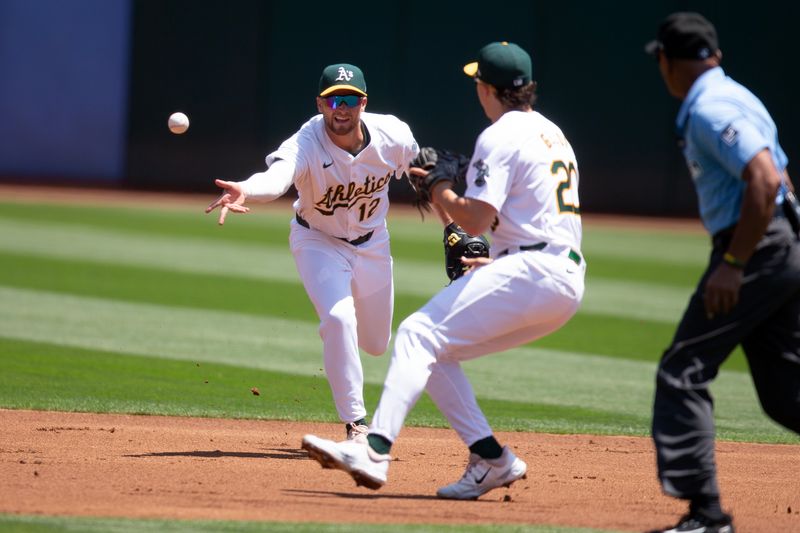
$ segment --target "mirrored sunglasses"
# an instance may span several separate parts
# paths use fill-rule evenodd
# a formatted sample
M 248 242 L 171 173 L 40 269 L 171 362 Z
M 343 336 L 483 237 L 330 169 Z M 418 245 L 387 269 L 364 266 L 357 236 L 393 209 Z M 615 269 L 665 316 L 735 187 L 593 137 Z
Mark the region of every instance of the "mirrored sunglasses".
M 324 98 L 328 106 L 332 109 L 336 109 L 343 104 L 350 108 L 356 107 L 360 102 L 362 96 L 354 95 L 338 95 L 334 96 L 329 96 Z

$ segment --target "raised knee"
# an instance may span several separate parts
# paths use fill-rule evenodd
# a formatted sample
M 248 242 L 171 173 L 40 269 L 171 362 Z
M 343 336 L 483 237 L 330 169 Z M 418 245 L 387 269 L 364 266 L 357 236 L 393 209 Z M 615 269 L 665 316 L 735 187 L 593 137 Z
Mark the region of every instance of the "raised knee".
M 395 345 L 404 345 L 410 343 L 408 342 L 417 343 L 413 340 L 417 337 L 415 330 L 409 323 L 409 319 L 407 318 L 399 325 L 396 334 Z
M 360 338 L 359 339 L 361 349 L 368 354 L 374 356 L 381 356 L 386 352 L 389 346 L 390 336 L 384 339 L 372 340 L 368 339 L 366 341 Z
M 354 329 L 356 323 L 355 312 L 352 306 L 345 305 L 341 303 L 331 308 L 327 314 L 321 317 L 320 330 L 321 334 L 328 332 L 343 332 L 349 330 Z
M 411 336 L 416 335 L 420 332 L 426 332 L 431 330 L 432 326 L 429 322 L 429 318 L 427 316 L 417 312 L 410 315 L 401 322 L 398 327 L 397 334 L 398 337 L 403 336 Z
M 413 353 L 421 351 L 428 352 L 432 354 L 436 351 L 435 341 L 431 332 L 432 330 L 430 325 L 425 323 L 426 316 L 415 313 L 404 320 L 398 327 L 394 343 L 396 352 L 399 350 L 408 353 Z

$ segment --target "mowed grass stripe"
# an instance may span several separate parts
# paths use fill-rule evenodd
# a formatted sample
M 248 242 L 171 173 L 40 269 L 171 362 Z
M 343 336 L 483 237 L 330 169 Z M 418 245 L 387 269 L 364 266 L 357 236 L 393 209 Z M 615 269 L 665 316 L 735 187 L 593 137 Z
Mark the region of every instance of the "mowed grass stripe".
M 174 308 L 145 304 L 137 304 L 0 287 L 0 301 L 15 303 L 0 307 L 0 337 L 123 354 L 134 354 L 203 363 L 215 363 L 308 376 L 322 376 L 320 345 L 315 326 L 307 323 L 275 318 L 262 318 L 230 312 Z M 649 416 L 655 362 L 626 361 L 595 355 L 526 347 L 465 363 L 468 373 L 475 373 L 474 385 L 477 395 L 487 399 L 586 409 L 602 408 L 620 415 Z M 770 432 L 758 409 L 747 374 L 725 371 L 713 388 L 720 401 L 720 430 L 734 430 L 743 425 L 758 433 Z M 367 382 L 380 385 L 385 375 L 389 357 L 362 356 Z M 727 423 L 726 409 L 732 409 L 731 425 Z
M 232 223 L 220 227 L 217 223 L 217 216 L 204 214 L 205 205 L 198 205 L 196 209 L 189 209 L 186 205 L 172 207 L 158 206 L 143 206 L 139 208 L 124 206 L 104 207 L 100 206 L 59 203 L 29 203 L 1 202 L 0 207 L 4 225 L 7 221 L 15 221 L 21 224 L 36 225 L 42 227 L 67 225 L 72 228 L 94 229 L 123 234 L 147 234 L 168 237 L 209 239 L 221 242 L 231 241 L 276 244 L 286 242 L 292 211 L 288 203 L 285 211 L 276 209 L 260 210 L 251 216 L 232 216 Z
M 321 376 L 299 376 L 278 372 L 211 363 L 197 363 L 107 352 L 0 338 L 0 353 L 15 353 L 14 357 L 0 355 L 0 405 L 14 408 L 216 417 L 295 420 L 338 421 L 331 399 L 327 381 Z M 597 408 L 530 402 L 482 399 L 482 406 L 498 430 L 517 430 L 568 433 L 576 431 L 607 434 L 644 434 L 647 425 L 646 414 L 626 414 Z M 414 408 L 407 421 L 409 425 L 447 427 L 446 421 L 425 395 Z M 376 406 L 381 390 L 381 385 L 370 383 L 365 386 L 365 399 L 371 411 Z M 258 389 L 259 395 L 253 395 L 252 388 Z
M 51 224 L 41 225 L 5 220 L 0 227 L 0 251 L 35 257 L 89 261 L 98 263 L 156 268 L 178 272 L 223 275 L 260 280 L 264 279 L 300 284 L 293 257 L 288 250 L 288 241 L 280 245 L 257 243 L 225 242 L 199 238 L 179 238 L 148 234 L 126 234 L 97 228 Z M 399 268 L 396 260 L 395 280 L 397 291 L 428 297 L 445 286 L 447 281 L 442 264 L 405 260 Z
M 53 225 L 71 227 L 75 231 L 92 228 L 117 234 L 142 234 L 206 240 L 222 243 L 258 244 L 262 246 L 274 246 L 285 251 L 287 247 L 288 227 L 293 212 L 288 201 L 266 207 L 255 204 L 252 213 L 246 216 L 232 216 L 224 227 L 219 227 L 214 216 L 203 215 L 201 206 L 195 211 L 181 205 L 180 209 L 160 207 L 100 207 L 91 205 L 81 206 L 46 203 L 38 204 L 0 202 L 0 216 L 5 218 L 0 228 L 11 222 L 40 226 Z M 584 226 L 583 252 L 590 266 L 589 275 L 605 278 L 616 278 L 676 285 L 694 282 L 697 272 L 701 271 L 709 251 L 708 237 L 701 233 L 633 229 L 625 225 L 619 228 L 593 227 L 590 219 Z M 394 210 L 388 218 L 394 257 L 440 264 L 442 231 L 439 223 L 432 217 L 421 220 L 415 214 Z
M 298 278 L 290 282 L 269 277 L 251 278 L 216 272 L 183 272 L 155 267 L 92 261 L 79 257 L 69 259 L 34 256 L 24 254 L 0 252 L 0 282 L 4 285 L 142 302 L 161 303 L 170 305 L 225 309 L 248 313 L 284 315 L 315 321 L 316 315 Z M 671 324 L 680 313 L 687 297 L 679 291 L 663 287 L 632 283 L 623 283 L 607 280 L 590 280 L 581 313 L 608 316 L 623 316 L 639 321 Z M 426 294 L 410 293 L 398 285 L 395 315 L 398 320 L 420 307 L 433 292 Z M 405 265 L 396 267 L 402 274 L 409 266 Z
M 114 264 L 157 268 L 179 272 L 234 275 L 242 278 L 263 279 L 270 277 L 276 281 L 299 281 L 292 256 L 288 252 L 288 242 L 272 245 L 256 242 L 231 242 L 195 237 L 179 238 L 167 235 L 139 232 L 132 233 L 77 225 L 49 223 L 45 224 L 0 220 L 0 249 L 12 253 L 29 255 L 33 257 L 82 260 L 103 264 Z
M 693 232 L 679 231 L 670 231 L 666 229 L 636 229 L 631 227 L 637 219 L 631 219 L 627 222 L 622 218 L 619 226 L 611 228 L 607 226 L 596 227 L 591 224 L 591 217 L 588 222 L 584 221 L 582 250 L 592 264 L 592 258 L 616 258 L 626 260 L 644 260 L 653 261 L 665 266 L 664 271 L 678 266 L 701 267 L 705 265 L 711 248 L 710 239 L 702 230 L 698 222 L 698 231 Z
M 587 278 L 589 282 L 598 281 L 614 284 L 649 285 L 666 292 L 688 293 L 700 278 L 705 265 L 692 265 L 659 263 L 648 259 L 611 257 L 607 256 L 588 256 Z
M 277 221 L 274 213 L 240 217 L 223 227 L 214 226 L 200 231 L 173 232 L 175 225 L 166 222 L 153 229 L 152 223 L 144 226 L 136 224 L 120 227 L 112 217 L 104 224 L 82 224 L 80 218 L 66 218 L 58 220 L 14 218 L 4 212 L 0 218 L 4 248 L 42 252 L 45 244 L 54 244 L 53 253 L 63 253 L 58 245 L 65 234 L 78 237 L 75 244 L 83 249 L 83 242 L 98 239 L 93 255 L 102 258 L 111 255 L 121 247 L 113 241 L 129 242 L 135 251 L 142 250 L 141 239 L 156 237 L 151 255 L 165 255 L 164 245 L 176 244 L 177 255 L 184 255 L 188 252 L 203 256 L 196 248 L 213 249 L 220 253 L 248 250 L 248 244 L 263 250 L 263 254 L 288 251 L 288 223 L 283 214 Z M 707 250 L 694 254 L 692 260 L 676 261 L 675 257 L 681 258 L 683 241 L 660 243 L 658 248 L 652 251 L 643 243 L 637 244 L 637 253 L 630 253 L 629 243 L 621 240 L 614 245 L 605 237 L 601 238 L 602 245 L 593 245 L 594 232 L 587 232 L 584 241 L 584 253 L 590 265 L 596 264 L 599 269 L 607 262 L 611 267 L 621 264 L 640 272 L 636 277 L 642 277 L 652 271 L 674 272 L 692 274 L 703 264 Z M 430 224 L 400 219 L 390 221 L 394 255 L 438 265 L 441 260 L 441 230 L 432 229 Z M 626 277 L 625 269 L 609 268 L 601 277 Z M 184 220 L 181 225 L 191 227 L 199 223 L 195 219 Z M 671 261 L 664 261 L 663 255 L 674 256 Z M 32 242 L 20 242 L 17 235 Z
M 125 233 L 143 233 L 167 236 L 207 238 L 222 241 L 235 241 L 283 244 L 288 234 L 288 225 L 294 213 L 288 200 L 267 206 L 252 204 L 252 213 L 245 216 L 232 215 L 224 227 L 217 227 L 215 215 L 204 215 L 204 205 L 198 205 L 196 210 L 183 205 L 174 207 L 152 206 L 133 207 L 127 206 L 104 207 L 95 205 L 75 205 L 47 202 L 16 202 L 2 201 L 0 205 L 0 213 L 4 219 L 21 222 L 62 225 L 66 223 Z M 592 225 L 592 219 L 584 220 L 583 251 L 590 263 L 606 257 L 628 260 L 651 260 L 663 265 L 676 265 L 703 266 L 709 253 L 709 239 L 702 231 L 694 232 L 631 228 L 630 223 L 621 222 L 619 227 L 611 228 L 606 225 Z M 393 238 L 402 244 L 396 253 L 403 255 L 420 248 L 419 243 L 440 241 L 442 234 L 441 226 L 434 217 L 428 216 L 423 222 L 417 214 L 390 209 L 388 221 Z M 405 248 L 406 242 L 413 242 L 416 246 Z M 439 256 L 425 253 L 426 258 Z
M 47 260 L 0 253 L 0 282 L 8 287 L 69 294 L 111 300 L 220 311 L 306 322 L 308 326 L 317 326 L 317 317 L 301 285 L 295 284 L 212 275 L 187 274 L 151 269 L 62 260 Z M 638 360 L 654 361 L 669 341 L 674 331 L 673 323 L 631 319 L 591 314 L 585 308 L 559 331 L 536 342 L 534 346 Z M 395 303 L 395 325 L 425 302 L 426 298 L 398 294 Z M 727 365 L 728 369 L 747 370 L 743 360 L 736 358 Z M 600 303 L 607 305 L 606 299 L 599 298 Z
M 33 204 L 6 203 L 0 202 L 0 231 L 7 220 L 40 227 L 48 225 L 65 226 L 78 231 L 82 229 L 93 229 L 125 235 L 147 234 L 180 239 L 201 239 L 223 243 L 258 244 L 288 248 L 289 225 L 294 213 L 290 202 L 282 202 L 267 206 L 254 203 L 251 213 L 245 216 L 231 215 L 224 226 L 217 225 L 217 214 L 204 215 L 203 211 L 204 205 L 195 210 L 190 210 L 183 206 L 179 208 L 155 207 L 100 207 L 92 205 L 83 206 L 47 203 Z M 439 222 L 428 216 L 424 222 L 416 216 L 390 213 L 388 220 L 393 242 L 394 253 L 413 259 L 425 261 L 440 260 L 442 228 Z M 419 246 L 420 242 L 430 243 L 430 246 Z
M 152 268 L 175 272 L 232 276 L 242 278 L 299 284 L 299 278 L 287 245 L 279 246 L 214 241 L 194 238 L 180 239 L 148 234 L 126 234 L 98 229 L 55 224 L 39 225 L 6 220 L 0 227 L 0 250 L 18 255 L 28 255 L 32 257 L 84 261 L 103 264 Z M 676 290 L 673 286 L 596 277 L 590 274 L 582 310 L 590 313 L 673 323 L 684 307 L 689 290 Z M 428 298 L 443 288 L 446 281 L 440 261 L 426 262 L 395 258 L 395 286 L 398 294 Z M 640 265 L 642 273 L 650 271 Z M 0 274 L 7 268 L 0 266 Z
M 222 417 L 336 421 L 326 382 L 321 376 L 300 376 L 236 366 L 152 358 L 0 338 L 0 355 L 0 364 L 0 405 L 13 408 Z M 496 429 L 567 433 L 647 435 L 650 413 L 646 402 L 637 402 L 635 396 L 627 396 L 625 401 L 640 411 L 627 413 L 594 406 L 585 407 L 544 402 L 504 400 L 479 397 L 482 407 Z M 752 424 L 749 416 L 728 416 L 736 410 L 732 407 L 719 415 L 719 435 L 725 439 L 770 442 L 796 442 L 795 436 L 763 424 Z M 445 421 L 425 395 L 407 418 L 410 425 L 446 427 Z M 381 386 L 369 382 L 364 389 L 369 409 L 377 404 Z M 560 390 L 562 396 L 576 389 L 567 387 Z M 481 372 L 476 370 L 473 380 L 481 382 Z M 255 398 L 251 391 L 256 386 L 261 394 Z M 513 390 L 514 382 L 507 382 L 505 390 Z M 528 387 L 540 385 L 539 381 L 528 383 Z M 548 399 L 557 401 L 558 394 Z
M 172 520 L 41 516 L 9 515 L 0 514 L 0 529 L 7 532 L 22 533 L 46 533 L 70 531 L 77 531 L 85 533 L 139 533 L 146 532 L 169 533 L 256 533 L 262 532 L 277 533 L 351 533 L 354 529 L 352 523 L 342 524 L 303 522 L 214 521 L 198 520 Z M 448 525 L 438 524 L 381 524 L 373 526 L 360 522 L 357 530 L 366 532 L 377 531 L 384 533 L 596 533 L 616 533 L 610 530 L 540 525 L 505 525 L 493 524 L 489 525 L 467 524 Z
M 44 258 L 0 252 L 0 284 L 13 287 L 132 302 L 158 304 L 179 307 L 233 311 L 246 314 L 272 316 L 317 323 L 316 314 L 301 284 L 265 279 L 256 279 L 220 274 L 190 273 L 154 268 L 68 259 Z
M 142 356 L 52 344 L 0 338 L 0 382 L 0 401 L 5 407 L 93 412 L 118 412 L 140 414 L 330 421 L 335 417 L 327 381 L 321 373 L 303 376 L 239 366 Z M 369 390 L 373 396 L 379 387 L 373 386 Z

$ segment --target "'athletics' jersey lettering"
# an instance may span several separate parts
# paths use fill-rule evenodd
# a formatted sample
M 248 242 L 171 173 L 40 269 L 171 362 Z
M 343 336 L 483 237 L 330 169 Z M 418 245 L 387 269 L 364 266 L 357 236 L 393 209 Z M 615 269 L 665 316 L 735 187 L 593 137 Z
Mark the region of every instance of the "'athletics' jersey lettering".
M 268 165 L 278 158 L 294 165 L 295 171 L 292 179 L 298 196 L 294 204 L 295 210 L 313 228 L 336 238 L 354 240 L 372 231 L 381 230 L 386 226 L 385 218 L 389 207 L 390 180 L 400 178 L 408 171 L 408 165 L 418 153 L 419 149 L 408 126 L 394 116 L 361 112 L 361 126 L 366 132 L 366 145 L 355 155 L 335 145 L 327 133 L 322 115 L 315 115 L 274 152 L 267 156 Z
M 391 179 L 396 178 L 396 171 L 391 171 L 382 178 L 378 178 L 371 176 L 366 177 L 363 186 L 359 186 L 355 183 L 349 183 L 346 188 L 342 183 L 334 187 L 329 187 L 323 196 L 323 198 L 315 203 L 315 209 L 320 213 L 327 216 L 333 215 L 334 211 L 340 207 L 349 208 L 353 206 L 358 200 L 365 198 L 371 198 L 373 193 L 382 191 L 387 186 Z

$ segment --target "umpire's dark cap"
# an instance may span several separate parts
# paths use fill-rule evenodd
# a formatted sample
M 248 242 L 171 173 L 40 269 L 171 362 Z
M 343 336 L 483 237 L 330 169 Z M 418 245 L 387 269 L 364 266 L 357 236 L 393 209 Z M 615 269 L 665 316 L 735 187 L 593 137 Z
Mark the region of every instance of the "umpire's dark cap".
M 468 76 L 476 78 L 497 88 L 518 88 L 528 84 L 532 81 L 532 67 L 530 55 L 517 45 L 506 41 L 491 43 L 483 47 L 478 53 L 477 61 L 465 65 L 463 69 Z
M 710 57 L 715 54 L 718 49 L 718 40 L 716 30 L 712 23 L 698 13 L 692 12 L 676 12 L 665 18 L 659 26 L 656 39 L 645 44 L 645 52 L 654 56 L 660 52 L 669 58 L 702 60 Z

